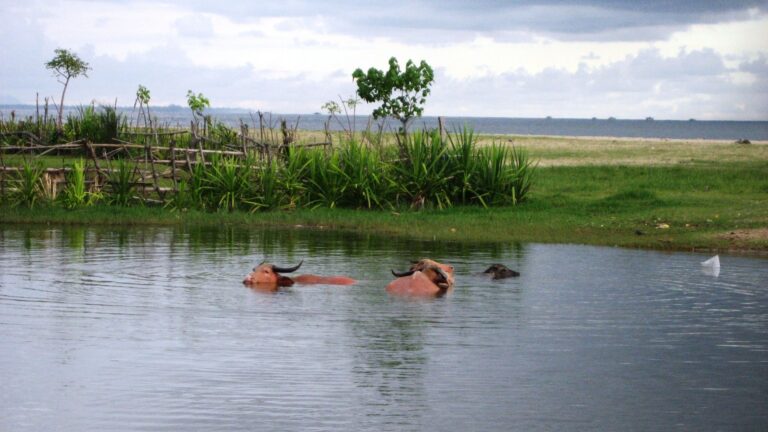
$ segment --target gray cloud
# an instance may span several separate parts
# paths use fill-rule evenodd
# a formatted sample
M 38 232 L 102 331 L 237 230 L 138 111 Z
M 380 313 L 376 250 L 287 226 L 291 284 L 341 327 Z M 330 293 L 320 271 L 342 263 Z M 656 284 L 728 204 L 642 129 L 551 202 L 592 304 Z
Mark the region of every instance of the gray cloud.
M 175 26 L 177 31 L 180 36 L 202 38 L 211 37 L 213 34 L 213 26 L 212 21 L 209 17 L 195 14 L 186 16 L 177 20 Z
M 437 71 L 436 84 L 427 110 L 429 115 L 438 115 L 446 113 L 472 115 L 483 114 L 516 117 L 543 117 L 549 115 L 563 117 L 588 118 L 593 116 L 604 118 L 611 116 L 627 118 L 687 119 L 691 117 L 714 119 L 744 119 L 765 120 L 768 116 L 768 74 L 757 75 L 757 80 L 752 84 L 734 83 L 729 73 L 745 69 L 755 72 L 768 68 L 765 59 L 750 63 L 745 63 L 737 70 L 728 69 L 719 55 L 709 50 L 681 53 L 677 57 L 665 58 L 654 50 L 647 50 L 616 63 L 593 70 L 582 67 L 575 73 L 559 69 L 548 69 L 537 74 L 531 74 L 521 71 L 483 79 L 464 81 L 452 81 L 441 71 Z M 496 114 L 488 113 L 487 106 L 495 107 Z
M 765 55 L 750 59 L 730 58 L 728 62 L 712 50 L 683 51 L 672 57 L 664 57 L 657 51 L 649 49 L 614 63 L 594 69 L 583 66 L 574 72 L 558 69 L 548 69 L 536 74 L 521 71 L 471 80 L 451 80 L 444 70 L 437 70 L 437 79 L 427 106 L 427 115 L 468 115 L 590 117 L 620 117 L 760 119 L 768 119 L 768 59 Z M 187 89 L 205 93 L 215 106 L 240 106 L 277 112 L 316 112 L 324 101 L 353 94 L 354 87 L 347 71 L 340 70 L 320 82 L 316 78 L 298 75 L 268 78 L 257 73 L 257 67 L 250 65 L 226 68 L 196 67 L 171 40 L 147 53 L 130 55 L 123 62 L 108 56 L 97 56 L 92 47 L 78 47 L 77 52 L 94 67 L 88 79 L 76 79 L 68 93 L 68 101 L 86 103 L 93 99 L 103 102 L 131 105 L 139 83 L 151 89 L 153 103 L 184 103 Z M 0 4 L 0 39 L 12 42 L 0 46 L 0 103 L 24 102 L 33 104 L 36 91 L 42 97 L 59 95 L 61 87 L 43 66 L 52 56 L 57 45 L 44 37 L 36 23 L 23 7 L 12 9 Z M 652 12 L 674 14 L 685 23 L 709 14 L 735 14 L 754 3 L 704 3 L 690 6 L 687 18 L 671 6 Z M 427 27 L 406 30 L 448 38 L 455 37 L 446 24 L 450 13 L 461 15 L 468 3 L 448 2 L 433 27 L 445 26 L 446 30 L 431 30 Z M 479 3 L 486 11 L 464 13 L 472 23 L 459 31 L 460 35 L 482 22 L 477 18 L 520 6 L 485 1 Z M 361 27 L 373 16 L 393 16 L 392 8 L 397 9 L 397 3 L 386 8 L 367 9 L 357 4 L 340 14 L 349 17 L 357 11 L 362 12 L 354 24 Z M 586 6 L 604 10 L 606 14 L 639 13 L 629 3 L 593 2 Z M 332 6 L 324 10 L 313 2 L 303 14 L 314 12 L 332 15 L 335 11 Z M 547 2 L 525 7 L 573 7 L 571 2 Z M 430 2 L 415 3 L 409 11 L 422 16 Z M 300 10 L 305 4 L 291 1 L 285 4 L 288 12 Z M 180 28 L 191 24 L 192 30 L 206 27 L 204 22 L 180 22 Z M 261 16 L 278 12 L 274 6 L 263 6 L 268 10 L 258 10 Z M 328 21 L 342 30 L 346 21 Z M 551 28 L 566 28 L 569 23 L 560 23 Z M 402 25 L 417 26 L 418 19 Z M 382 24 L 375 30 L 380 32 L 387 28 Z M 235 4 L 235 11 L 246 6 Z M 734 80 L 734 72 L 742 74 Z
M 266 2 L 211 2 L 203 0 L 186 0 L 177 4 L 191 6 L 196 9 L 222 14 L 236 20 L 267 16 L 326 17 L 336 31 L 391 37 L 395 39 L 452 40 L 471 37 L 478 33 L 515 38 L 524 32 L 533 32 L 563 39 L 598 40 L 658 40 L 683 27 L 693 24 L 718 22 L 747 18 L 749 8 L 756 8 L 764 12 L 768 9 L 768 0 L 739 0 L 729 1 L 715 0 L 671 2 L 667 0 L 636 1 L 626 0 L 597 0 L 583 1 L 561 0 L 515 2 L 491 0 L 464 1 L 456 0 L 393 0 L 384 5 L 374 5 L 357 1 L 312 2 L 308 1 Z

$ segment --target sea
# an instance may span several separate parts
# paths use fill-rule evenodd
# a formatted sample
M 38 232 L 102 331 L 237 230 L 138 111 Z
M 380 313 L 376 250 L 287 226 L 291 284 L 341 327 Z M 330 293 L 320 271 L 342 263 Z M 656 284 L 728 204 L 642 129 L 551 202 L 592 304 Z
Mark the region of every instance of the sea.
M 651 118 L 642 119 L 592 118 L 587 119 L 563 118 L 450 117 L 444 117 L 447 129 L 451 131 L 465 127 L 471 128 L 477 133 L 546 136 L 612 137 L 676 139 L 738 140 L 761 141 L 768 140 L 768 121 L 720 121 L 691 119 L 685 120 L 659 120 Z M 317 113 L 303 114 L 261 113 L 265 127 L 279 128 L 282 120 L 289 126 L 304 130 L 323 130 L 326 124 L 334 131 L 354 129 L 360 131 L 370 126 L 374 131 L 383 126 L 385 131 L 396 130 L 401 124 L 393 120 L 373 121 L 369 116 L 362 116 L 329 118 L 327 114 Z M 259 128 L 259 112 L 240 109 L 214 108 L 205 111 L 214 119 L 229 126 L 238 127 L 242 122 L 252 128 Z M 173 105 L 151 109 L 151 114 L 161 125 L 173 127 L 185 127 L 193 120 L 189 108 Z M 17 119 L 36 115 L 36 110 L 34 105 L 0 105 L 0 119 L 7 121 L 13 116 Z M 437 128 L 438 116 L 425 116 L 411 121 L 409 130 Z M 119 111 L 135 122 L 138 112 L 130 107 L 117 107 Z M 79 107 L 65 107 L 65 116 L 78 113 Z

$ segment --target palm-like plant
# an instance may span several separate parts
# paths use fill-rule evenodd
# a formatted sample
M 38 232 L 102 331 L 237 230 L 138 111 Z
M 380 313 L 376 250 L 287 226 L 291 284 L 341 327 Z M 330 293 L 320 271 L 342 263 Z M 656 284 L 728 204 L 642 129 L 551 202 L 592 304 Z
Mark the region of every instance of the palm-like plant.
M 216 158 L 211 162 L 211 166 L 206 170 L 206 184 L 205 188 L 211 196 L 218 209 L 225 209 L 231 212 L 237 208 L 246 201 L 248 195 L 250 175 L 250 169 L 246 166 L 240 164 L 233 158 Z
M 61 199 L 64 206 L 69 209 L 90 205 L 96 202 L 102 195 L 97 192 L 92 192 L 87 190 L 85 171 L 85 162 L 82 158 L 72 163 L 71 170 L 67 175 L 67 184 L 65 188 Z
M 416 132 L 406 137 L 402 145 L 402 152 L 405 160 L 395 164 L 395 175 L 400 193 L 408 199 L 411 206 L 416 207 L 422 207 L 429 204 L 433 204 L 440 208 L 451 206 L 449 187 L 451 179 L 446 154 L 446 149 L 438 133 Z
M 16 187 L 12 194 L 12 201 L 18 204 L 32 209 L 39 200 L 43 197 L 43 177 L 44 169 L 40 163 L 33 163 L 25 161 L 20 168 L 15 179 Z
M 108 196 L 108 203 L 120 206 L 129 206 L 133 198 L 133 191 L 136 181 L 136 166 L 131 164 L 123 159 L 117 160 L 116 167 L 108 174 L 107 183 L 110 187 L 110 193 Z

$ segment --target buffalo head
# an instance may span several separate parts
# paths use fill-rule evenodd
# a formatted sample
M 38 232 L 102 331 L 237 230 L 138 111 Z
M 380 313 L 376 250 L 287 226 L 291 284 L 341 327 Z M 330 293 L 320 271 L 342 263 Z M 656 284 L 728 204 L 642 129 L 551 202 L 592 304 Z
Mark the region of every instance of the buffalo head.
M 493 264 L 483 272 L 487 274 L 490 274 L 492 279 L 501 279 L 520 276 L 519 272 L 512 270 L 501 264 Z
M 428 259 L 424 259 L 412 264 L 409 270 L 401 272 L 392 271 L 392 273 L 397 279 L 389 283 L 386 288 L 388 292 L 392 294 L 424 296 L 442 296 L 453 287 L 453 266 L 442 264 Z
M 423 271 L 428 268 L 432 267 L 436 267 L 442 270 L 446 276 L 446 280 L 449 288 L 453 287 L 454 283 L 454 268 L 452 265 L 440 263 L 431 259 L 425 258 L 420 260 L 412 262 L 409 270 L 418 271 Z
M 283 286 L 290 286 L 294 284 L 294 281 L 290 278 L 279 273 L 290 273 L 295 271 L 302 265 L 303 261 L 293 267 L 279 267 L 272 264 L 262 263 L 255 267 L 251 273 L 247 275 L 243 282 L 244 284 L 249 285 L 272 286 L 276 287 Z

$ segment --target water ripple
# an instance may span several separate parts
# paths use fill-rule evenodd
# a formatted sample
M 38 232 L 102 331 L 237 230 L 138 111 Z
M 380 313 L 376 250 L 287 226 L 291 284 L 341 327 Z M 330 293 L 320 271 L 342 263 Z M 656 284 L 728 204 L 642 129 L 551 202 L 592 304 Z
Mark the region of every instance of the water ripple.
M 503 430 L 514 424 L 524 430 L 623 430 L 628 423 L 641 430 L 693 430 L 758 429 L 768 423 L 768 412 L 763 397 L 768 391 L 768 268 L 766 260 L 721 256 L 722 270 L 717 278 L 700 272 L 704 256 L 579 246 L 547 245 L 469 246 L 435 242 L 412 242 L 328 233 L 253 231 L 222 229 L 201 232 L 154 229 L 115 231 L 63 229 L 25 230 L 3 229 L 0 247 L 0 363 L 0 430 L 86 430 L 473 430 Z M 392 298 L 382 289 L 391 278 L 389 271 L 427 255 L 456 265 L 456 290 L 440 299 Z M 284 264 L 304 260 L 302 272 L 349 275 L 361 281 L 353 287 L 296 286 L 268 294 L 241 286 L 242 277 L 261 259 Z M 502 262 L 522 272 L 519 278 L 495 282 L 479 273 L 492 262 Z

